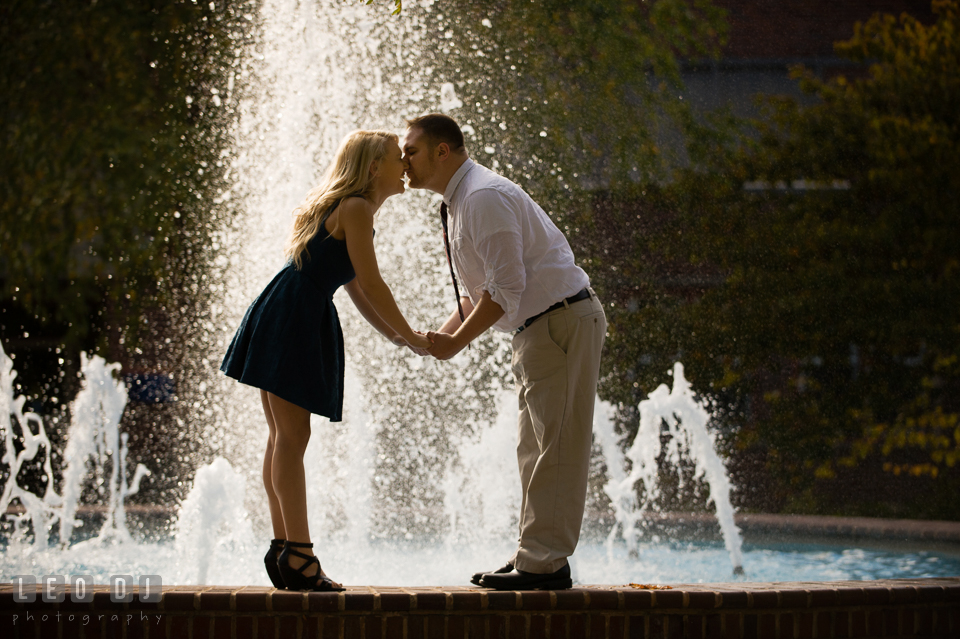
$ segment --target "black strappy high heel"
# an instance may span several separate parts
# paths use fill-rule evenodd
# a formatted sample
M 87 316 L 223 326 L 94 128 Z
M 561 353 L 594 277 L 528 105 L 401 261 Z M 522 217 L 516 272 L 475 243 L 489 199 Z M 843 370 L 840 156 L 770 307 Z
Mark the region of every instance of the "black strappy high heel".
M 313 548 L 313 543 L 299 543 L 286 541 L 278 561 L 278 568 L 287 589 L 293 590 L 326 591 L 333 591 L 338 592 L 346 589 L 336 586 L 330 578 L 322 574 L 322 570 L 318 558 L 298 551 L 293 548 Z M 296 570 L 290 566 L 289 561 L 290 554 L 308 560 Z M 307 576 L 302 572 L 314 563 L 318 566 L 315 575 Z
M 286 587 L 279 569 L 278 562 L 278 552 L 282 552 L 285 540 L 281 539 L 272 539 L 268 550 L 264 558 L 264 562 L 267 573 L 274 587 L 278 589 L 285 589 Z

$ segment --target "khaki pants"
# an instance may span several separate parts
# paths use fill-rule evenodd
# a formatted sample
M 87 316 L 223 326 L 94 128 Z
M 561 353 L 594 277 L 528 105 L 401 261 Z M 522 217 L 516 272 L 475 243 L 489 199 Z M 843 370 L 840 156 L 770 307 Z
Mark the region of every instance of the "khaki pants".
M 606 319 L 600 303 L 591 289 L 591 297 L 547 314 L 513 337 L 513 366 L 519 403 L 518 438 L 517 453 L 522 490 L 519 547 L 511 562 L 517 569 L 538 574 L 552 573 L 564 566 L 578 543 L 585 502 L 592 438 L 592 426 L 601 352 L 606 332 Z

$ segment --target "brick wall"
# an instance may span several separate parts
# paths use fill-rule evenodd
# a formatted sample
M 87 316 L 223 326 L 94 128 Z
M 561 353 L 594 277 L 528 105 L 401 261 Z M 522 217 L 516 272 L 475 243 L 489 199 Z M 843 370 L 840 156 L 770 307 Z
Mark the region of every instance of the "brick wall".
M 933 21 L 930 0 L 716 0 L 716 4 L 727 10 L 730 27 L 728 44 L 724 51 L 724 58 L 741 59 L 766 59 L 828 57 L 834 56 L 833 45 L 835 41 L 849 39 L 853 34 L 853 27 L 856 22 L 865 21 L 876 12 L 890 13 L 897 16 L 905 12 L 928 24 Z
M 840 637 L 960 637 L 960 578 L 856 582 L 747 584 L 741 583 L 677 586 L 668 590 L 642 590 L 629 587 L 587 587 L 563 591 L 498 592 L 471 588 L 351 588 L 345 593 L 295 593 L 265 588 L 185 587 L 166 588 L 160 603 L 113 604 L 105 588 L 99 588 L 92 603 L 13 604 L 11 585 L 0 586 L 0 636 L 7 638 L 63 637 L 200 639 L 205 638 L 293 639 L 330 638 L 424 639 L 454 637 L 458 639 L 527 638 L 566 639 L 695 637 L 700 638 L 752 637 L 773 638 Z

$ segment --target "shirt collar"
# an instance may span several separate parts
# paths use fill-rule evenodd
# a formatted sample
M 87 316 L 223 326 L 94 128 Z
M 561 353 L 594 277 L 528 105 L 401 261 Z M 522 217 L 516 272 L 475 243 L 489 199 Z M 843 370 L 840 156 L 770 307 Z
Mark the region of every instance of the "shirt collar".
M 470 171 L 475 165 L 474 161 L 468 157 L 451 178 L 448 183 L 443 196 L 443 200 L 448 206 L 450 205 L 458 187 L 466 173 Z

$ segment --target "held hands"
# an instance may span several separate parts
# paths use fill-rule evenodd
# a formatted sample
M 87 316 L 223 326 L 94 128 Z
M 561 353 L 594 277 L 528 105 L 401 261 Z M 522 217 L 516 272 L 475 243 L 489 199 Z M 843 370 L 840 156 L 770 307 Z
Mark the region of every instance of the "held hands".
M 414 337 L 410 340 L 406 340 L 399 335 L 395 335 L 391 341 L 398 346 L 407 346 L 416 354 L 422 356 L 431 355 L 439 360 L 446 360 L 453 357 L 463 349 L 463 345 L 459 345 L 453 335 L 429 331 L 426 335 L 418 331 L 414 331 Z
M 430 349 L 433 343 L 433 341 L 426 335 L 418 331 L 414 331 L 414 335 L 413 339 L 407 341 L 407 345 L 414 350 L 423 350 Z
M 427 333 L 427 337 L 431 340 L 433 345 L 429 350 L 429 354 L 434 356 L 437 360 L 446 360 L 453 357 L 463 349 L 463 345 L 459 345 L 452 335 L 445 333 L 437 333 L 432 331 Z
M 414 331 L 414 338 L 408 341 L 398 334 L 394 335 L 391 341 L 398 346 L 407 346 L 418 355 L 423 356 L 429 354 L 428 350 L 432 344 L 431 340 L 424 334 L 418 331 Z

